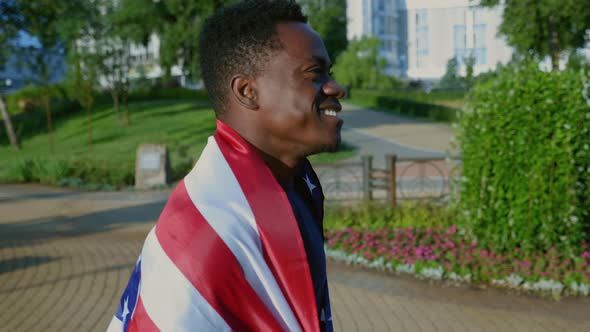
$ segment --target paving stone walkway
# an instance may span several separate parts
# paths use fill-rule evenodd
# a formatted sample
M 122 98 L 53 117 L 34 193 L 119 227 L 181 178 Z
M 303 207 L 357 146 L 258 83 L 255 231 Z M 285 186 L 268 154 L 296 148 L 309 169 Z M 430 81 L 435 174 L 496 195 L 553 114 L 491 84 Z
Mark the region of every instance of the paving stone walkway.
M 33 185 L 0 185 L 0 331 L 104 331 L 114 312 L 120 295 L 138 255 L 144 238 L 159 214 L 168 195 L 168 191 L 120 193 L 84 193 Z M 590 327 L 590 301 L 586 299 L 567 299 L 558 303 L 546 300 L 505 294 L 501 292 L 442 287 L 411 279 L 355 269 L 330 261 L 329 275 L 336 331 L 588 331 Z

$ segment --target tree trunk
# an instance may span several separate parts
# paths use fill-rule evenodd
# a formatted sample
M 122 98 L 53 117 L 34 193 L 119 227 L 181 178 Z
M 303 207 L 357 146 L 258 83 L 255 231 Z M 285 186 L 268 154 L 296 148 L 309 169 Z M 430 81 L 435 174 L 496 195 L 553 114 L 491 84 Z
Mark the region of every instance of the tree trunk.
M 119 104 L 119 94 L 116 88 L 112 88 L 114 89 L 111 89 L 111 95 L 113 103 L 114 110 L 118 120 L 120 121 Z
M 128 93 L 127 91 L 123 91 L 121 94 L 121 99 L 123 106 L 125 110 L 125 121 L 126 125 L 130 125 L 131 123 L 129 112 L 128 103 Z
M 560 52 L 558 31 L 557 32 L 553 16 L 549 16 L 548 21 L 549 39 L 550 37 L 549 44 L 549 49 L 553 71 L 557 71 L 559 68 L 559 56 Z
M 45 109 L 46 113 L 48 130 L 48 135 L 49 151 L 52 156 L 54 153 L 54 149 L 52 135 L 52 123 L 51 108 L 51 104 L 50 97 L 47 93 L 47 95 L 43 97 L 43 105 Z
M 11 144 L 16 150 L 20 150 L 20 145 L 14 131 L 10 116 L 8 113 L 2 94 L 0 94 L 0 112 L 4 120 L 4 122 L 9 140 Z
M 111 92 L 111 97 L 113 100 L 113 108 L 115 109 L 115 113 L 117 116 L 117 118 L 120 118 L 119 111 L 119 91 L 118 93 L 117 89 L 112 89 Z
M 91 153 L 92 149 L 92 135 L 91 116 L 91 109 L 92 103 L 93 102 L 89 101 L 85 104 L 86 113 L 87 117 L 87 128 L 88 138 L 87 136 L 88 144 L 88 148 Z

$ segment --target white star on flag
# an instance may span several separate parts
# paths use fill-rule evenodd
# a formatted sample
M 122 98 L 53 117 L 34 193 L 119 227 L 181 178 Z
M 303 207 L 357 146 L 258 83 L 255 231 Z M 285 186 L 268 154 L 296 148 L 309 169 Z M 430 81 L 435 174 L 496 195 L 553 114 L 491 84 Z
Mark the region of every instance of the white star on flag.
M 130 312 L 128 308 L 128 298 L 125 298 L 123 309 L 122 318 L 123 324 L 126 320 L 126 317 Z
M 310 177 L 306 174 L 305 178 L 303 178 L 307 185 L 310 191 L 311 194 L 314 191 L 312 190 L 316 188 L 316 185 L 313 184 L 309 178 Z

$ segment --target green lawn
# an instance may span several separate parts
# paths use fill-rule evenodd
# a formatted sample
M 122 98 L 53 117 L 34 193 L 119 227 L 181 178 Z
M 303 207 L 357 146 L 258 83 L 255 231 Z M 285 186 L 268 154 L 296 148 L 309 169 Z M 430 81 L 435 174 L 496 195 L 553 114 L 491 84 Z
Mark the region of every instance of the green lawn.
M 160 143 L 168 146 L 174 179 L 178 179 L 192 167 L 193 161 L 197 159 L 206 143 L 207 138 L 215 131 L 215 117 L 207 101 L 179 101 L 164 100 L 135 102 L 130 104 L 131 126 L 122 126 L 112 107 L 108 105 L 100 105 L 94 108 L 92 116 L 92 126 L 93 148 L 90 152 L 87 145 L 87 127 L 85 114 L 80 112 L 55 120 L 53 138 L 55 149 L 54 155 L 50 158 L 47 133 L 43 133 L 26 138 L 22 142 L 22 150 L 17 152 L 7 144 L 0 146 L 0 182 L 10 182 L 31 180 L 57 184 L 63 178 L 81 178 L 83 182 L 96 182 L 114 185 L 120 187 L 132 184 L 136 149 L 142 143 Z M 312 158 L 314 162 L 332 162 L 353 156 L 355 152 L 348 147 L 342 151 L 331 154 L 321 154 Z M 51 173 L 43 176 L 34 176 L 27 178 L 25 173 Z M 28 162 L 29 167 L 23 167 Z

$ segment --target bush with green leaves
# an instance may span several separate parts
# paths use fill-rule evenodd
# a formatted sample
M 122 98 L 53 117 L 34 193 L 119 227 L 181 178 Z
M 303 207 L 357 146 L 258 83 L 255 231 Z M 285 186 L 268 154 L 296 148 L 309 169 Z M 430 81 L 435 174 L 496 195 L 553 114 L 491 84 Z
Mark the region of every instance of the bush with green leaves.
M 553 246 L 568 252 L 589 239 L 590 213 L 590 103 L 588 87 L 590 76 L 576 71 L 542 72 L 534 61 L 525 61 L 519 65 L 510 65 L 499 70 L 496 78 L 476 85 L 472 91 L 467 106 L 458 123 L 458 143 L 462 151 L 464 166 L 459 201 L 466 227 L 479 242 L 498 251 L 507 251 L 519 248 L 526 251 L 547 250 Z
M 446 92 L 441 92 L 433 93 L 432 97 L 423 92 L 390 91 L 368 90 L 360 90 L 354 89 L 351 93 L 351 102 L 361 106 L 402 115 L 421 118 L 427 118 L 435 121 L 448 122 L 453 122 L 455 118 L 457 109 L 440 104 L 434 101 L 435 95 L 441 96 L 445 96 Z M 449 92 L 453 96 L 458 96 L 464 92 Z M 452 98 L 447 96 L 451 100 Z

